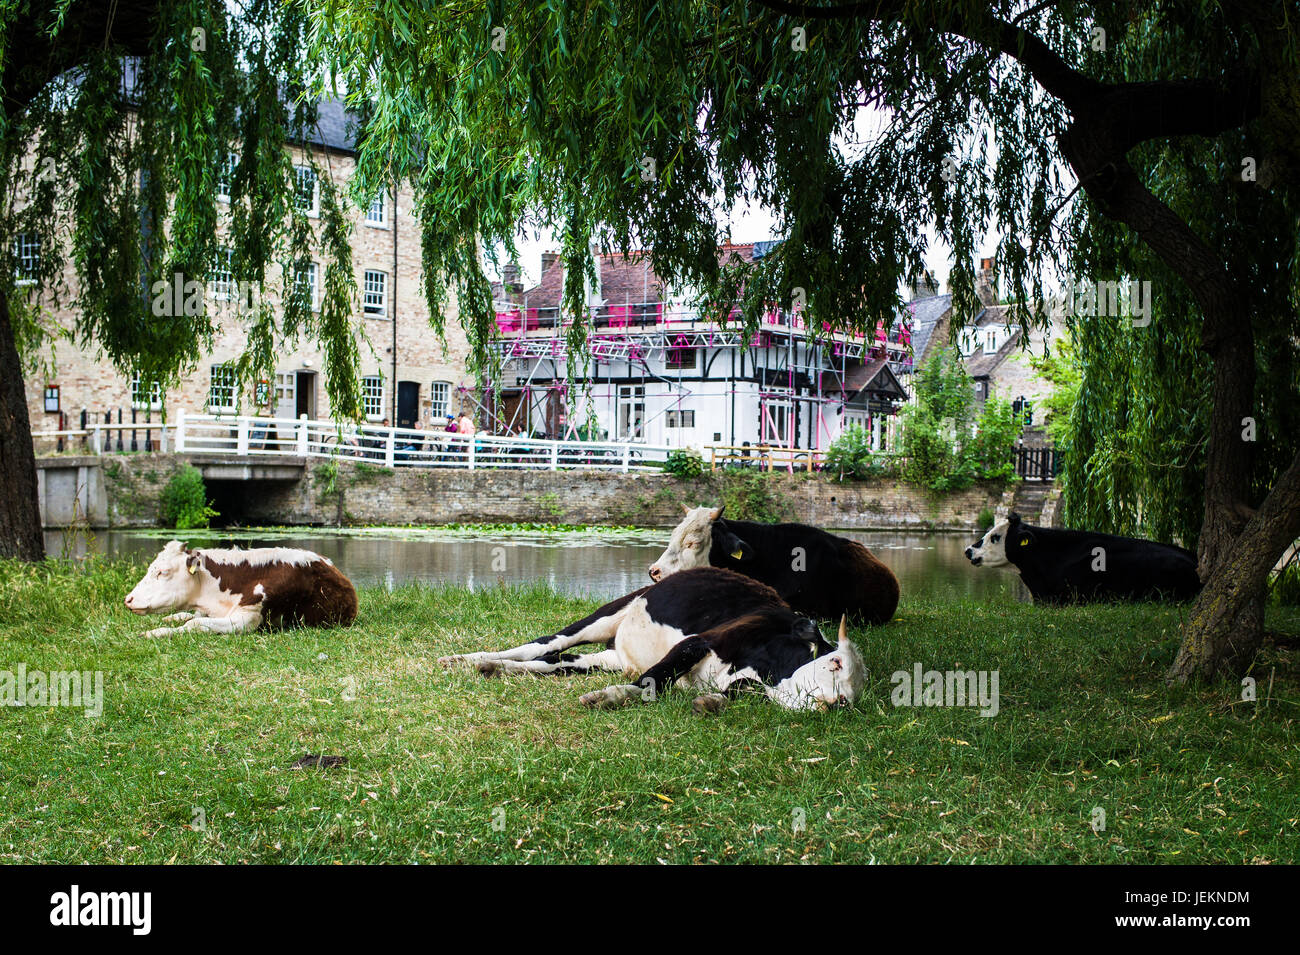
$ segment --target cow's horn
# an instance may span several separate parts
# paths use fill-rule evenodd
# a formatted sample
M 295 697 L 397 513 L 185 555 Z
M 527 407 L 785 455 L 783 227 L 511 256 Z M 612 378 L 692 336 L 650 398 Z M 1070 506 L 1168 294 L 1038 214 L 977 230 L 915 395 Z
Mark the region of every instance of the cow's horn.
M 691 513 L 691 509 L 685 502 L 681 502 L 681 507 L 685 515 L 689 515 Z
M 839 627 L 838 638 L 838 642 L 842 644 L 847 640 L 846 615 L 842 613 L 842 615 Z

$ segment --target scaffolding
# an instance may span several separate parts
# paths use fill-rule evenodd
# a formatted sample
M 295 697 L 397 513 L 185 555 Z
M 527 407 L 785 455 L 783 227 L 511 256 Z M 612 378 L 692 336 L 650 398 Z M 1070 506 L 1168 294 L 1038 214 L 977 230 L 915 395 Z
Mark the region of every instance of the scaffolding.
M 846 382 L 849 364 L 884 359 L 892 368 L 911 362 L 910 329 L 902 322 L 888 336 L 879 330 L 870 342 L 866 336 L 823 328 L 819 335 L 809 331 L 803 312 L 772 308 L 762 316 L 757 330 L 748 331 L 733 325 L 717 325 L 695 309 L 647 300 L 590 308 L 591 333 L 587 341 L 591 361 L 623 364 L 640 369 L 642 382 L 660 381 L 668 384 L 678 411 L 686 397 L 736 397 L 736 378 L 729 378 L 724 391 L 692 390 L 651 368 L 649 363 L 689 349 L 739 349 L 754 355 L 754 373 L 758 386 L 760 438 L 779 437 L 775 443 L 794 446 L 800 405 L 806 406 L 813 419 L 812 435 L 816 451 L 832 438 L 825 409 L 838 404 L 841 416 L 848 401 Z M 504 428 L 512 433 L 522 410 L 529 427 L 536 411 L 534 393 L 542 390 L 548 402 L 557 397 L 565 438 L 577 436 L 578 426 L 569 413 L 567 381 L 560 380 L 559 363 L 567 361 L 566 331 L 572 323 L 563 321 L 558 308 L 528 308 L 504 301 L 496 305 L 498 336 L 488 347 L 498 356 L 503 373 L 513 369 L 520 400 Z M 608 418 L 617 430 L 618 386 L 602 391 L 585 389 L 591 400 L 608 399 Z M 665 407 L 652 417 L 638 420 L 638 432 L 644 436 L 644 428 L 670 409 Z M 536 381 L 545 361 L 553 364 L 552 380 Z M 823 388 L 829 374 L 833 387 Z M 810 393 L 798 394 L 800 383 Z

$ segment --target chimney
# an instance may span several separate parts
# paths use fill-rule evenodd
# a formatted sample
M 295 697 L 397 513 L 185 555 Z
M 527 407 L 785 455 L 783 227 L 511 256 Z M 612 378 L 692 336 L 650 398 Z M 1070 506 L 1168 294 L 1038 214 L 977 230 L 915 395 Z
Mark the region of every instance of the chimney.
M 518 264 L 513 262 L 502 267 L 501 277 L 504 296 L 507 300 L 518 304 L 523 290 Z
M 541 259 L 541 275 L 538 280 L 553 266 L 560 256 L 558 252 L 552 251 L 542 252 Z
M 917 300 L 938 296 L 938 285 L 931 273 L 926 270 L 922 275 L 915 283 L 913 287 L 912 299 Z
M 996 290 L 994 286 L 994 259 L 991 257 L 981 258 L 979 269 L 976 277 L 975 288 L 976 296 L 985 307 L 996 305 L 998 301 Z

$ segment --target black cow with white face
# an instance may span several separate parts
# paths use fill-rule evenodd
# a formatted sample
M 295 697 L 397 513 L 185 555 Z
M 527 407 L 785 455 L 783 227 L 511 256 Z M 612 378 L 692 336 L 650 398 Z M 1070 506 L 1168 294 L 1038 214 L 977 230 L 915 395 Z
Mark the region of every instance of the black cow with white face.
M 1201 587 L 1194 554 L 1182 548 L 1139 539 L 1092 532 L 1037 527 L 1024 524 L 1018 514 L 1012 513 L 964 551 L 974 566 L 1014 569 L 1018 571 L 1036 603 L 1063 604 L 1109 601 L 1188 600 L 1196 596 Z
M 704 565 L 732 570 L 771 586 L 794 609 L 817 619 L 837 619 L 846 614 L 851 620 L 880 625 L 891 619 L 899 601 L 899 584 L 892 571 L 863 545 L 808 525 L 793 523 L 769 524 L 723 519 L 723 508 L 685 508 L 686 517 L 674 530 L 667 548 L 649 569 L 650 578 L 657 581 L 679 571 Z
M 584 694 L 582 704 L 609 709 L 637 700 L 651 702 L 676 685 L 708 691 L 694 702 L 697 710 L 719 710 L 726 697 L 746 688 L 760 690 L 781 707 L 792 709 L 822 709 L 853 704 L 865 682 L 866 668 L 855 645 L 848 640 L 842 619 L 837 645 L 825 641 L 815 623 L 793 611 L 771 588 L 739 574 L 715 568 L 699 568 L 677 574 L 610 603 L 559 632 L 509 650 L 440 657 L 442 665 L 471 664 L 487 675 L 514 672 L 539 674 L 619 671 L 633 681 Z M 564 652 L 580 644 L 606 644 L 606 650 L 581 655 Z

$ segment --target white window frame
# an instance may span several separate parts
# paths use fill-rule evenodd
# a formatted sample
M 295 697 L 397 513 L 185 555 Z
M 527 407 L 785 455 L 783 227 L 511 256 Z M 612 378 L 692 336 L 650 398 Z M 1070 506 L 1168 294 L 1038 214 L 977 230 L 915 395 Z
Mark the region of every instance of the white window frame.
M 615 440 L 640 441 L 645 440 L 645 432 L 646 394 L 644 386 L 620 385 L 617 390 L 615 425 Z M 634 422 L 638 408 L 640 412 L 639 421 Z
M 318 173 L 309 165 L 296 165 L 294 166 L 295 184 L 295 197 L 300 209 L 309 217 L 319 217 L 320 211 L 320 187 Z M 311 200 L 309 205 L 303 205 L 303 186 L 308 176 L 310 177 L 312 188 Z
M 234 256 L 234 249 L 221 247 L 217 250 L 209 285 L 210 293 L 214 300 L 228 302 L 236 299 L 238 289 L 233 272 Z
M 309 297 L 311 312 L 319 312 L 318 278 L 319 274 L 318 264 L 314 260 L 306 263 L 295 271 L 295 283 L 301 282 L 303 276 L 307 275 L 307 284 L 309 288 Z
M 793 447 L 789 432 L 794 425 L 792 420 L 794 413 L 793 395 L 783 396 L 768 396 L 761 405 L 760 436 L 760 445 L 774 447 Z
M 389 229 L 387 213 L 388 201 L 388 192 L 384 188 L 364 212 L 363 220 L 366 225 L 376 228 Z
M 131 402 L 131 407 L 136 410 L 161 411 L 163 404 L 162 399 L 161 384 L 154 381 L 148 401 L 143 400 L 141 396 L 141 373 L 135 372 L 132 377 L 130 390 Z
M 380 270 L 366 269 L 363 274 L 362 298 L 363 312 L 366 316 L 379 317 L 387 317 L 387 281 L 388 273 Z
M 227 364 L 215 363 L 210 366 L 210 383 L 207 403 L 207 407 L 210 412 L 218 412 L 233 411 L 237 409 L 237 390 L 238 382 L 235 368 Z M 220 403 L 217 399 L 224 394 L 228 397 L 228 403 Z
M 382 375 L 371 375 L 361 377 L 361 396 L 363 409 L 368 421 L 377 421 L 383 418 L 384 401 L 385 397 L 384 380 Z
M 28 286 L 37 284 L 41 250 L 40 235 L 33 233 L 21 233 L 12 240 L 12 250 L 15 261 L 14 279 L 17 286 Z
M 436 380 L 431 382 L 430 391 L 430 405 L 429 418 L 431 422 L 441 419 L 445 419 L 450 410 L 451 394 L 451 383 L 443 380 Z
M 229 151 L 219 164 L 216 179 L 216 196 L 219 201 L 229 203 L 232 199 L 233 181 L 235 169 L 239 161 L 239 154 L 234 151 Z

